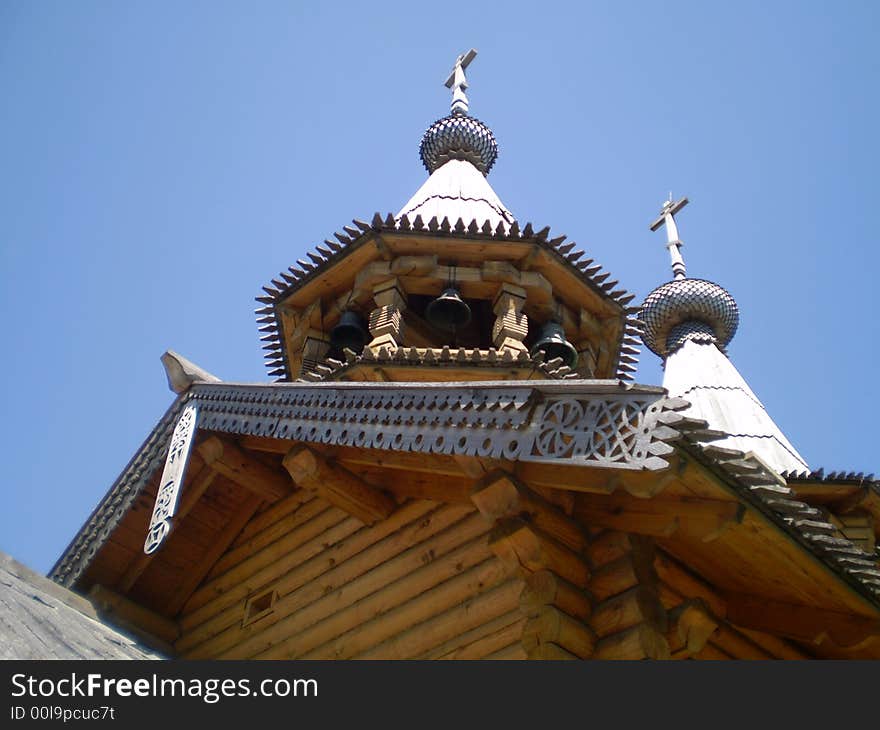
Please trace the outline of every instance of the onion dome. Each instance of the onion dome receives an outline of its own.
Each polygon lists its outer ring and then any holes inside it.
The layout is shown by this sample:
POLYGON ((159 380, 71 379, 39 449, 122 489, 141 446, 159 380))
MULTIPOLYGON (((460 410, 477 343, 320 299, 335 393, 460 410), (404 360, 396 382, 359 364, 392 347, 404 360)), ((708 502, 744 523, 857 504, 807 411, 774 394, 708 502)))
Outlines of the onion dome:
POLYGON ((432 173, 447 162, 454 159, 468 161, 486 176, 491 169, 498 155, 496 140, 490 128, 479 120, 462 113, 454 113, 435 122, 427 129, 422 138, 419 151, 421 159, 428 172, 432 173))
POLYGON ((648 348, 659 356, 664 358, 676 351, 689 340, 704 343, 714 343, 723 351, 732 339, 738 327, 739 313, 735 300, 723 287, 712 282, 700 279, 681 278, 666 283, 656 288, 647 296, 641 309, 640 318, 643 323, 642 338, 648 348))
POLYGON ((465 91, 468 87, 465 70, 477 55, 475 48, 457 57, 453 70, 444 85, 452 91, 451 114, 434 122, 423 135, 420 146, 420 157, 430 175, 450 160, 463 160, 469 162, 485 176, 491 169, 497 157, 497 144, 491 129, 479 120, 468 115, 469 103, 465 91))
POLYGON ((687 278, 685 263, 680 250, 683 244, 679 237, 675 215, 689 203, 686 197, 674 203, 670 192, 670 198, 664 203, 659 215, 649 227, 653 232, 665 226, 674 280, 655 288, 647 297, 641 308, 639 317, 643 324, 642 338, 647 347, 659 356, 665 359, 689 341, 705 344, 715 344, 723 352, 735 334, 739 320, 738 308, 734 299, 723 287, 710 281, 687 278))

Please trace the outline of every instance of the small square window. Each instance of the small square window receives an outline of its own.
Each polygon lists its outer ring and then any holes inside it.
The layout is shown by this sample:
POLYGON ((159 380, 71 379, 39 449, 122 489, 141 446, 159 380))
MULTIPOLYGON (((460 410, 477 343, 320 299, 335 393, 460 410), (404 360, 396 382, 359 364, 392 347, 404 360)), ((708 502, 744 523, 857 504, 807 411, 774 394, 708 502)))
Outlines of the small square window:
POLYGON ((246 601, 245 608, 245 613, 242 626, 245 626, 260 619, 272 613, 274 604, 277 598, 277 593, 273 589, 256 595, 246 601))

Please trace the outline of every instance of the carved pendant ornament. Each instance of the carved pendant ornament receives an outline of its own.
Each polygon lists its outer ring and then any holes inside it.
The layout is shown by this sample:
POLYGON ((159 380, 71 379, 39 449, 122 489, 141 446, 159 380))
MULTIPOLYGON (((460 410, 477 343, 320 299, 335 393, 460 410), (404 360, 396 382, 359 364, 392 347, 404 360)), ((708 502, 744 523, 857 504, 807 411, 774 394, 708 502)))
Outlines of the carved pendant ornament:
POLYGON ((187 465, 198 420, 198 410, 195 402, 190 402, 183 410, 173 431, 155 503, 144 546, 144 554, 151 554, 159 548, 170 531, 187 465))

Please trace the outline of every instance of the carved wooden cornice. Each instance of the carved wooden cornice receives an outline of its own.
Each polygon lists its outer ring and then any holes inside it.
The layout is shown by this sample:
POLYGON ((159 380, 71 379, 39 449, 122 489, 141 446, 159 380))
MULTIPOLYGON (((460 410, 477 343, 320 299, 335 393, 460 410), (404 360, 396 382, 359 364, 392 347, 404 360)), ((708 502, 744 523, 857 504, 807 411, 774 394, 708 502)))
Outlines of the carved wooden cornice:
POLYGON ((339 383, 243 385, 220 383, 196 383, 171 406, 54 567, 50 577, 72 587, 163 462, 176 420, 187 403, 196 402, 199 410, 198 429, 234 435, 270 437, 305 444, 349 446, 369 450, 487 457, 510 461, 627 470, 663 470, 675 450, 704 464, 745 502, 754 506, 861 594, 876 604, 880 599, 880 572, 875 561, 831 525, 820 511, 800 500, 782 477, 751 456, 712 444, 726 434, 708 428, 706 422, 682 414, 689 404, 681 398, 668 398, 661 388, 629 385, 616 381, 560 380, 468 383, 339 383))

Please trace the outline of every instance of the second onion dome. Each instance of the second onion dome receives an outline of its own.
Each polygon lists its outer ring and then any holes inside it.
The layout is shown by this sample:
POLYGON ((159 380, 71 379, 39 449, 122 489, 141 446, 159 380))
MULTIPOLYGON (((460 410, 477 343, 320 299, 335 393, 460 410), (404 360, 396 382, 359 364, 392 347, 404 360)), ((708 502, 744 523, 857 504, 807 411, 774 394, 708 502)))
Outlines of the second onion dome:
POLYGON ((675 279, 656 287, 645 299, 639 317, 643 324, 642 338, 646 346, 664 360, 690 340, 702 343, 715 343, 723 352, 733 337, 739 324, 739 311, 734 299, 726 289, 711 281, 687 278, 684 262, 680 252, 681 243, 673 216, 688 203, 687 197, 673 203, 671 199, 664 204, 659 217, 651 224, 651 230, 656 230, 663 225, 667 227, 668 247, 675 279))

